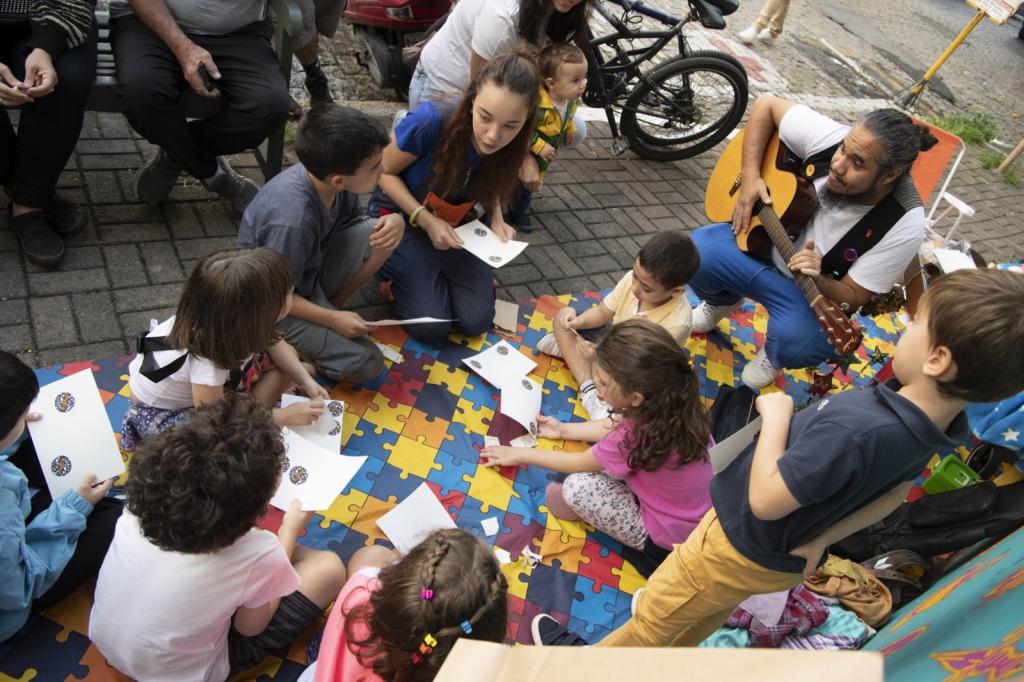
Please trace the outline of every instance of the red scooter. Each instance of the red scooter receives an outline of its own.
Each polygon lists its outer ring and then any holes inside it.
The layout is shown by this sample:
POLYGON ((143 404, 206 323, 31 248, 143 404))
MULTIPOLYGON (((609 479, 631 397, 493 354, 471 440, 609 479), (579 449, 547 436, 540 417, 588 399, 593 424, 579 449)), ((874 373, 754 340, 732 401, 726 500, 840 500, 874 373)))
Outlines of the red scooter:
POLYGON ((437 20, 446 17, 453 3, 449 0, 348 0, 344 8, 343 18, 353 26, 353 31, 363 44, 363 57, 359 62, 367 67, 374 82, 382 88, 393 88, 401 99, 406 99, 412 73, 402 60, 402 49, 420 40, 437 20))

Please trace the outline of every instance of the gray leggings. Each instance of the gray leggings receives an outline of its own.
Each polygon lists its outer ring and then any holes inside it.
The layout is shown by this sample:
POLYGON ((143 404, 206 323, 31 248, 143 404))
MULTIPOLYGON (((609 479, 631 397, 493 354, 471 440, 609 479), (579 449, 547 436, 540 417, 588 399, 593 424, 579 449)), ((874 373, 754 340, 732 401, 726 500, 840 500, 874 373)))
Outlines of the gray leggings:
POLYGON ((568 475, 563 483, 562 494, 564 500, 580 518, 622 543, 635 549, 642 549, 649 534, 643 523, 641 511, 637 498, 626 483, 604 472, 584 472, 568 475))

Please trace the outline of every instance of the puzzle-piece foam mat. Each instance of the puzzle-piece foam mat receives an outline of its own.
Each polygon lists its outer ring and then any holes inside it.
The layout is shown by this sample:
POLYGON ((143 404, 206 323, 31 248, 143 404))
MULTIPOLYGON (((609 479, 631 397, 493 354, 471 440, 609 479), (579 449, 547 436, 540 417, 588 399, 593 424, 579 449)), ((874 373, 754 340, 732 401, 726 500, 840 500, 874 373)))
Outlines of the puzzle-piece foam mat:
MULTIPOLYGON (((477 463, 484 436, 497 408, 498 391, 463 366, 461 360, 500 340, 497 334, 471 338, 455 336, 439 347, 410 340, 399 327, 384 327, 376 337, 402 354, 403 362, 388 365, 376 380, 359 386, 337 385, 331 396, 347 401, 342 452, 369 456, 366 465, 326 512, 315 515, 300 543, 334 551, 347 560, 358 547, 386 541, 375 520, 425 480, 447 507, 458 525, 511 554, 514 562, 503 567, 510 586, 508 640, 529 642, 529 622, 536 613, 548 612, 595 642, 628 619, 631 595, 646 582, 622 556, 620 544, 589 526, 555 519, 543 505, 545 487, 557 474, 540 468, 495 471, 477 463), (500 525, 497 535, 485 537, 480 522, 494 516, 500 525), (531 567, 521 553, 526 546, 543 557, 531 567)), ((0 680, 123 680, 86 638, 92 585, 85 585, 76 595, 41 616, 23 637, 0 648, 0 680)), ((565 304, 582 311, 602 300, 596 292, 520 301, 517 335, 509 339, 538 363, 531 377, 544 386, 543 412, 563 420, 581 420, 585 415, 577 400, 573 378, 562 361, 531 351, 550 328, 553 314, 565 304)), ((709 407, 721 384, 738 385, 740 370, 764 341, 767 313, 749 302, 711 334, 694 336, 686 343, 700 379, 703 398, 709 407)), ((894 315, 860 319, 866 339, 849 371, 787 371, 780 381, 799 407, 819 398, 815 388, 838 390, 866 383, 879 371, 893 350, 901 326, 894 315)), ((128 404, 127 371, 130 356, 66 364, 38 371, 41 385, 86 368, 93 370, 115 431, 128 404)), ((279 682, 296 679, 305 664, 304 642, 298 642, 284 658, 272 657, 245 678, 279 682)), ((275 530, 281 514, 273 510, 262 524, 275 530)), ((541 446, 579 448, 581 444, 541 441, 541 446)))

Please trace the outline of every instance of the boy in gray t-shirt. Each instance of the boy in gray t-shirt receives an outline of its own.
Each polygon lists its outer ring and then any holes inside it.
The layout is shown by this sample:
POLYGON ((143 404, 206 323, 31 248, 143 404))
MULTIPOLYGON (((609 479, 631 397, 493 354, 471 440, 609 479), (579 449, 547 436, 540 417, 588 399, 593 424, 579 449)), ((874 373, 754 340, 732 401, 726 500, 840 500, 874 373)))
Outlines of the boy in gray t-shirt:
POLYGON ((383 124, 355 109, 325 104, 312 109, 301 122, 295 139, 295 150, 300 162, 277 176, 262 188, 243 215, 237 243, 270 247, 288 257, 294 270, 295 292, 291 313, 279 326, 284 338, 315 364, 319 372, 332 379, 366 380, 376 375, 382 366, 381 352, 366 335, 373 327, 356 313, 342 310, 345 301, 377 271, 401 240, 405 223, 400 215, 383 216, 375 220, 364 215, 357 195, 370 192, 376 185, 382 170, 382 152, 390 138, 383 124))

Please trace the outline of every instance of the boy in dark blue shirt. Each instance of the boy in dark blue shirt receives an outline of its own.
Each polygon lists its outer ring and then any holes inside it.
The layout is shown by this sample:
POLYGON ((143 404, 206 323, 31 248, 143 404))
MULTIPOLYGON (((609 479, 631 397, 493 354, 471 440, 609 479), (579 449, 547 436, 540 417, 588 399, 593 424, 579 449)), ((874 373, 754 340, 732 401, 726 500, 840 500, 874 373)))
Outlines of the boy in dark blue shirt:
MULTIPOLYGON (((829 545, 887 516, 903 502, 913 482, 936 450, 954 448, 969 435, 963 409, 968 402, 989 402, 1007 397, 1024 389, 1024 289, 1024 275, 997 270, 964 270, 938 279, 921 300, 917 316, 899 341, 892 361, 896 379, 886 384, 832 395, 794 416, 792 398, 779 392, 759 396, 756 405, 763 418, 760 436, 711 482, 713 507, 685 543, 678 545, 652 576, 637 602, 634 617, 599 643, 603 646, 695 646, 722 625, 737 605, 751 595, 789 589, 811 575, 823 561, 829 545)), ((534 619, 535 643, 567 643, 566 631, 547 615, 534 619)))

